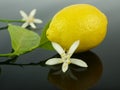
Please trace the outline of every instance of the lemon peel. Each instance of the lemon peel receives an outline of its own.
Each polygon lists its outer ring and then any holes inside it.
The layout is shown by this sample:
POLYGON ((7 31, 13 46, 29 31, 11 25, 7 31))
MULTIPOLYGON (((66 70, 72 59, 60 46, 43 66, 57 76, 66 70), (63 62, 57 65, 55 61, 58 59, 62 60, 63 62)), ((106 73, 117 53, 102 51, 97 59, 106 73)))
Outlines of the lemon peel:
POLYGON ((106 35, 107 29, 107 18, 104 13, 103 13, 98 9, 95 6, 87 4, 74 4, 76 5, 71 5, 67 7, 64 8, 57 13, 56 14, 53 18, 48 29, 46 33, 46 35, 49 40, 53 42, 56 42, 62 46, 65 51, 67 51, 70 47, 71 44, 77 40, 80 40, 81 42, 81 43, 78 47, 76 51, 77 52, 83 52, 93 48, 99 45, 104 39, 106 35))

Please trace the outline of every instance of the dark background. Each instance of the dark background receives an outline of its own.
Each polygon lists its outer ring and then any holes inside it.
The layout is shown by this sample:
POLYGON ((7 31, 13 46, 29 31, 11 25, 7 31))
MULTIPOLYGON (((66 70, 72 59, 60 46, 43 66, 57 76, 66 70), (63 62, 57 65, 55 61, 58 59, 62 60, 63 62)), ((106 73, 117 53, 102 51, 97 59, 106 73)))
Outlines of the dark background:
MULTIPOLYGON (((53 73, 57 71, 58 70, 51 69, 48 67, 41 66, 45 64, 31 65, 28 63, 36 63, 40 61, 43 61, 55 55, 57 53, 56 52, 43 49, 37 49, 31 52, 21 56, 17 58, 16 65, 11 65, 8 63, 1 63, 5 61, 9 58, 1 57, 0 57, 0 90, 71 90, 85 90, 82 88, 86 88, 88 87, 92 90, 120 90, 120 54, 119 56, 120 48, 120 40, 119 42, 120 36, 120 17, 119 19, 120 13, 120 1, 118 0, 0 0, 0 19, 21 19, 21 17, 19 13, 20 10, 24 10, 28 14, 32 9, 36 8, 37 12, 35 17, 43 20, 43 24, 38 25, 39 30, 36 30, 36 32, 40 33, 45 24, 54 16, 56 12, 57 12, 64 7, 72 4, 85 3, 91 4, 95 6, 105 13, 108 18, 109 23, 108 24, 108 30, 107 35, 103 43, 97 47, 91 50, 91 52, 87 52, 82 54, 79 54, 74 57, 76 57, 80 56, 82 58, 86 60, 88 59, 90 60, 86 61, 90 66, 88 70, 84 70, 80 72, 76 72, 73 70, 69 71, 71 72, 76 76, 78 80, 72 80, 67 74, 63 79, 64 75, 55 75, 51 73, 53 73), (25 64, 27 65, 22 65, 25 64)), ((0 30, 0 53, 7 53, 11 51, 11 46, 9 34, 7 30, 6 29, 4 30, 0 30)), ((8 24, 2 23, 0 23, 0 29, 8 24)), ((80 68, 76 67, 74 67, 78 69, 80 68)), ((70 66, 73 67, 75 66, 70 66)))

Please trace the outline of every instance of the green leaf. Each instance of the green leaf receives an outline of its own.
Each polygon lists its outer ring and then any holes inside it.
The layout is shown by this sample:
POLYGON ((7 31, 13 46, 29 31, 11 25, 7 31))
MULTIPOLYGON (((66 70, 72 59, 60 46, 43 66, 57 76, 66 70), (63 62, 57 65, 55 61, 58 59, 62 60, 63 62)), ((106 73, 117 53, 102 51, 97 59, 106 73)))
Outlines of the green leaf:
POLYGON ((38 47, 47 49, 51 50, 54 50, 51 43, 46 36, 46 32, 49 27, 50 22, 48 22, 43 30, 41 35, 40 46, 38 47))
POLYGON ((32 31, 30 31, 19 26, 11 25, 9 25, 8 30, 10 34, 11 39, 12 47, 14 50, 14 52, 12 52, 16 55, 19 55, 25 53, 34 49, 38 47, 40 43, 40 36, 36 33, 32 31))

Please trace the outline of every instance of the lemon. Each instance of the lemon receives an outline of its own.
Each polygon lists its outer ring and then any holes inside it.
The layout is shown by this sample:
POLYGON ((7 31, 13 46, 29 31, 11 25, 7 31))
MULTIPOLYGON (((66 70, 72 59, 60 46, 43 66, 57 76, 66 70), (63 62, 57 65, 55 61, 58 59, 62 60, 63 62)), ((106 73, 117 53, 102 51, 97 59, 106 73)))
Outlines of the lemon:
POLYGON ((76 52, 81 52, 86 51, 95 47, 99 45, 104 39, 106 35, 107 29, 107 19, 105 15, 98 9, 94 6, 87 4, 74 4, 76 5, 71 5, 67 7, 66 7, 61 10, 54 16, 46 33, 47 38, 51 41, 53 42, 57 42, 59 44, 67 51, 73 43, 74 41, 79 40, 80 40, 80 44, 77 49, 76 52))

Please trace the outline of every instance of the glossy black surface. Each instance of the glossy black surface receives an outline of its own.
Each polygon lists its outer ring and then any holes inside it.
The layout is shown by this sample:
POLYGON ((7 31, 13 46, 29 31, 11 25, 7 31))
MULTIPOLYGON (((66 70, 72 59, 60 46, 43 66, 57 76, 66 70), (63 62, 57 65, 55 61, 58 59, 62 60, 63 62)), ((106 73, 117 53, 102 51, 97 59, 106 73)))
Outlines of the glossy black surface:
MULTIPOLYGON (((61 73, 60 66, 60 65, 52 67, 48 67, 44 65, 44 61, 49 58, 55 55, 56 53, 57 52, 41 49, 37 49, 29 53, 20 56, 12 60, 9 59, 4 57, 0 57, 0 90, 84 90, 89 88, 89 90, 120 90, 120 54, 119 56, 120 48, 120 40, 119 42, 120 36, 120 17, 119 19, 120 13, 120 4, 119 6, 120 1, 118 0, 43 0, 45 1, 39 0, 26 0, 28 1, 22 0, 0 0, 0 18, 3 19, 21 19, 21 17, 19 13, 19 10, 23 10, 29 13, 32 9, 36 8, 37 12, 35 17, 43 20, 43 24, 39 25, 38 26, 39 30, 36 30, 36 32, 40 33, 46 22, 50 20, 54 15, 57 12, 64 7, 72 4, 85 3, 91 4, 96 6, 97 7, 107 15, 109 23, 108 24, 108 32, 106 37, 103 43, 94 49, 88 52, 78 54, 73 56, 73 57, 80 58, 86 61, 89 66, 88 69, 86 69, 80 68, 76 66, 70 65, 70 68, 66 74, 61 73)), ((0 53, 7 53, 11 51, 11 47, 9 34, 5 27, 6 27, 6 23, 0 23, 0 28, 2 28, 0 31, 0 53)))

